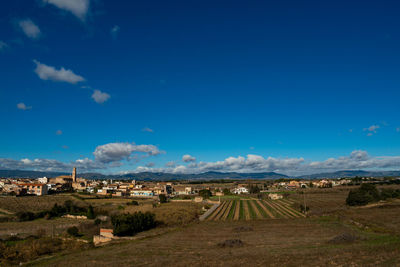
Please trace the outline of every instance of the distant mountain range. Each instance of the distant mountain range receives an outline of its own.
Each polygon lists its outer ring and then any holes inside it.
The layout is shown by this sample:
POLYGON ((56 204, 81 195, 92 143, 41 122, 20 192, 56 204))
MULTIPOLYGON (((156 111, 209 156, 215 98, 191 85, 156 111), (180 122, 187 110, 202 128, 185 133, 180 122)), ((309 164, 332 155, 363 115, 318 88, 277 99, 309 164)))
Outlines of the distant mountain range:
MULTIPOLYGON (((164 173, 143 172, 139 173, 132 173, 117 175, 108 175, 97 173, 79 173, 77 176, 88 179, 125 179, 148 180, 204 180, 227 179, 243 180, 246 179, 274 179, 289 178, 289 176, 273 172, 253 173, 221 172, 208 172, 197 174, 176 174, 164 173)), ((339 171, 326 173, 322 173, 292 177, 293 178, 309 179, 330 178, 353 177, 359 176, 362 177, 373 177, 400 176, 400 171, 374 171, 352 170, 348 170, 344 171, 339 171)), ((11 178, 29 178, 50 177, 54 177, 62 175, 68 175, 71 173, 59 172, 46 172, 22 170, 0 170, 0 177, 11 178)))
POLYGON ((396 176, 400 177, 400 171, 373 171, 353 170, 346 170, 342 171, 339 171, 326 173, 322 173, 307 175, 299 176, 298 178, 310 179, 329 178, 353 177, 359 176, 360 177, 391 177, 396 176))
MULTIPOLYGON (((220 172, 208 172, 197 174, 178 174, 164 173, 142 172, 140 173, 132 173, 117 175, 106 175, 98 173, 78 173, 78 176, 87 179, 125 179, 148 180, 198 180, 203 179, 207 180, 216 179, 271 179, 288 178, 288 176, 272 172, 256 173, 242 173, 230 172, 226 173, 220 172)), ((55 172, 41 172, 37 171, 15 170, 0 170, 0 177, 13 178, 37 178, 46 176, 47 177, 54 177, 62 175, 68 175, 71 173, 55 172)))

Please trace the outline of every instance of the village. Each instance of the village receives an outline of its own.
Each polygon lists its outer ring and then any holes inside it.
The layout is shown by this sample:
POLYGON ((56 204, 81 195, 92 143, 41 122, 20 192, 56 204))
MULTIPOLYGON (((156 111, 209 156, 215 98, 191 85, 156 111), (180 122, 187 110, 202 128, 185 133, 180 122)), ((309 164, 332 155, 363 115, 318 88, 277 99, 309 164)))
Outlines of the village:
POLYGON ((205 189, 209 190, 215 195, 220 196, 227 192, 235 194, 249 194, 251 186, 256 187, 261 192, 287 191, 303 188, 329 188, 353 183, 351 179, 331 179, 309 180, 295 180, 285 179, 285 181, 276 181, 254 180, 242 181, 238 180, 226 181, 223 183, 217 184, 212 181, 201 183, 191 183, 191 181, 136 181, 133 176, 131 180, 127 180, 113 181, 112 179, 106 180, 91 180, 78 177, 76 168, 74 168, 71 175, 65 175, 52 178, 43 177, 35 179, 22 178, 0 178, 0 194, 5 195, 20 196, 40 196, 68 192, 77 192, 102 196, 117 197, 144 197, 153 198, 162 195, 172 198, 182 196, 193 196, 205 189))

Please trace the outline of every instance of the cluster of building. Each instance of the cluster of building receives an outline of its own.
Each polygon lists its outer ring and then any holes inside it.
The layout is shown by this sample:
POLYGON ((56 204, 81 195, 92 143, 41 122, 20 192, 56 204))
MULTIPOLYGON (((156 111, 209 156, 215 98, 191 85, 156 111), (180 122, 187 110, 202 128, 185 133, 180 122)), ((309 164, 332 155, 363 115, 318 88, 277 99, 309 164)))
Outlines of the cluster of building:
POLYGON ((73 168, 73 171, 71 175, 67 175, 59 176, 54 178, 50 178, 44 177, 36 179, 18 179, 0 178, 0 189, 3 193, 10 194, 18 196, 29 195, 35 195, 40 196, 49 194, 51 192, 61 192, 75 190, 84 190, 87 188, 89 181, 83 178, 77 178, 76 168, 73 168))
MULTIPOLYGON (((77 177, 77 171, 74 167, 71 175, 64 175, 52 178, 45 177, 36 179, 14 179, 0 178, 0 193, 11 194, 19 196, 28 195, 35 195, 40 196, 52 193, 77 191, 78 192, 84 192, 106 196, 133 197, 155 197, 163 194, 169 197, 197 194, 201 189, 209 189, 215 195, 223 195, 222 191, 227 189, 234 194, 249 194, 249 184, 234 182, 227 184, 214 185, 206 184, 184 184, 177 182, 165 182, 143 181, 138 182, 134 180, 130 181, 94 180, 89 180, 77 177)), ((279 181, 268 185, 261 181, 253 182, 252 186, 256 185, 263 192, 269 192, 277 190, 292 190, 311 187, 326 188, 349 184, 353 181, 349 179, 323 179, 314 181, 298 180, 279 181)))
POLYGON ((346 185, 352 182, 350 179, 324 179, 320 180, 315 180, 311 181, 301 180, 293 180, 285 182, 277 182, 272 185, 271 188, 288 189, 309 188, 309 187, 322 188, 329 188, 342 185, 346 185))
POLYGON ((42 196, 50 193, 67 192, 73 191, 82 192, 86 192, 106 196, 137 197, 153 197, 163 194, 167 196, 186 195, 196 194, 203 187, 195 188, 177 183, 161 182, 136 182, 135 180, 122 182, 120 181, 116 182, 105 180, 89 180, 77 177, 77 171, 74 167, 71 175, 64 175, 53 178, 49 178, 45 177, 36 179, 30 179, 22 178, 16 179, 4 178, 0 178, 0 192, 17 196, 32 195, 42 196))
POLYGON ((115 183, 106 181, 101 181, 97 188, 89 188, 88 192, 93 193, 100 195, 124 196, 129 197, 152 197, 157 196, 162 194, 167 196, 180 195, 189 195, 199 192, 192 187, 173 183, 169 182, 137 182, 134 180, 131 181, 123 182, 120 181, 115 183))

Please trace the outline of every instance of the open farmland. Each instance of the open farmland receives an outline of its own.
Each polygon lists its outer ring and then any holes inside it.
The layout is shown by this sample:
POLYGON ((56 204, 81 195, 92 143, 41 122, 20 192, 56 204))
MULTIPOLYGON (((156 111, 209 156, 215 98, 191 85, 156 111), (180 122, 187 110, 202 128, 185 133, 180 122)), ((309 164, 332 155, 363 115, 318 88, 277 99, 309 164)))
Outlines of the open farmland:
POLYGON ((217 209, 206 218, 206 220, 211 221, 240 220, 263 219, 295 218, 304 217, 306 216, 290 206, 294 203, 288 200, 269 200, 247 199, 237 199, 235 200, 226 200, 221 202, 217 209))

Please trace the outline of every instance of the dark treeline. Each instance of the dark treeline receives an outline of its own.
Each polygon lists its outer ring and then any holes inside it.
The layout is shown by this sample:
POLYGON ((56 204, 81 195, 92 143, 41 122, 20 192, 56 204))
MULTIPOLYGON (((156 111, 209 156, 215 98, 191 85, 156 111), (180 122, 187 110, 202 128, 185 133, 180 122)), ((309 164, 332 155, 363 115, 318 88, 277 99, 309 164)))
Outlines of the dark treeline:
POLYGON ((49 219, 62 216, 67 214, 76 215, 83 215, 88 217, 88 219, 94 219, 95 215, 92 205, 87 208, 78 206, 74 204, 71 200, 66 200, 63 205, 54 204, 52 209, 39 212, 35 213, 31 212, 19 212, 16 214, 19 221, 29 221, 41 218, 49 219))

